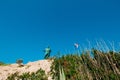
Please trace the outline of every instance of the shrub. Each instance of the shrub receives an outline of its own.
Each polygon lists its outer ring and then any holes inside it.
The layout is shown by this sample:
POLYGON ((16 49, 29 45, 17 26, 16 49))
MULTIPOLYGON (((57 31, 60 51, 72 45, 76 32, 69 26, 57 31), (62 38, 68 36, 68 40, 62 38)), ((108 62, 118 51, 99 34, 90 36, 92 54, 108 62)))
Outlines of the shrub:
POLYGON ((23 65, 23 60, 22 59, 18 59, 17 61, 16 59, 16 62, 19 66, 20 67, 24 66, 23 65))
POLYGON ((34 73, 35 72, 31 73, 27 72, 28 73, 24 73, 21 75, 20 76, 18 72, 15 73, 10 75, 7 79, 8 80, 17 80, 15 79, 20 80, 48 80, 48 78, 46 74, 44 73, 46 72, 41 69, 38 70, 38 71, 34 73))
POLYGON ((0 66, 3 66, 10 65, 3 62, 0 61, 0 66))
POLYGON ((5 65, 5 63, 0 61, 0 66, 3 65, 5 65))

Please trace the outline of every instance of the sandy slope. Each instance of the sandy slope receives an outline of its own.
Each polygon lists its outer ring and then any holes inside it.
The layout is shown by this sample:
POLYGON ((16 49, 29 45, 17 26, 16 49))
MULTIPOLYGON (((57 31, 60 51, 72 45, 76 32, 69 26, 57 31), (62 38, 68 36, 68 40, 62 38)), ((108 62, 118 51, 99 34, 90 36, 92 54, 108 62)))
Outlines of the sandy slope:
MULTIPOLYGON (((7 76, 10 76, 8 75, 12 74, 16 72, 19 72, 21 74, 25 72, 35 72, 41 68, 41 69, 45 70, 45 72, 48 76, 50 71, 50 67, 52 63, 52 61, 48 60, 38 60, 40 61, 30 62, 24 65, 26 66, 22 67, 18 67, 18 65, 17 64, 13 64, 5 66, 0 66, 0 80, 6 80, 7 76)), ((48 80, 52 80, 50 76, 48 78, 48 80)))

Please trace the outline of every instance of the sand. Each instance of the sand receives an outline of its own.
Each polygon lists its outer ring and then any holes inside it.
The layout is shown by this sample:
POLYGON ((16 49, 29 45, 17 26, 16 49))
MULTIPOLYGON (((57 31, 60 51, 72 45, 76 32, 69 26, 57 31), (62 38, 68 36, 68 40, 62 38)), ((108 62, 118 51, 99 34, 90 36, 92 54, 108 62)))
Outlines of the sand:
POLYGON ((0 80, 6 80, 9 75, 15 73, 15 72, 19 72, 19 74, 20 74, 27 72, 31 72, 29 73, 34 72, 35 72, 41 68, 41 69, 45 71, 46 75, 50 76, 48 78, 48 80, 52 80, 52 79, 49 73, 50 72, 50 68, 52 63, 52 60, 38 60, 40 61, 30 62, 26 64, 22 67, 18 67, 18 64, 12 64, 4 66, 0 66, 0 80))

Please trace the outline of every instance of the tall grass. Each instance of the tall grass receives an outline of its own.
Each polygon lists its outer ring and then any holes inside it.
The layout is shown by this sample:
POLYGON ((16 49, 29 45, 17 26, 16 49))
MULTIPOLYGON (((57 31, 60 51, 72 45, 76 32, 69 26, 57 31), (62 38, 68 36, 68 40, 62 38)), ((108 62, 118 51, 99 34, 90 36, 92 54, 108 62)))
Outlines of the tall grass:
POLYGON ((58 75, 62 72, 59 69, 59 65, 61 65, 63 67, 66 80, 120 80, 120 53, 116 51, 114 45, 109 46, 113 48, 109 48, 105 42, 106 41, 101 41, 103 42, 99 42, 95 43, 98 44, 90 50, 89 48, 89 50, 85 50, 81 53, 77 54, 70 54, 64 55, 61 57, 55 58, 53 64, 51 68, 51 71, 53 75, 53 79, 58 80, 60 80, 61 75, 58 75), (91 55, 92 53, 92 57, 91 55))

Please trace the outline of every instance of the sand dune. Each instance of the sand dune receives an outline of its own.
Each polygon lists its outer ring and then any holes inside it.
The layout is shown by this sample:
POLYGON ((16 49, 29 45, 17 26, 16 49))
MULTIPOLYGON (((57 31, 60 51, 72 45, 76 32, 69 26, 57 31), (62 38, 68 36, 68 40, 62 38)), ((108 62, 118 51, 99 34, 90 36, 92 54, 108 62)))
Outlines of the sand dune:
MULTIPOLYGON (((16 73, 14 72, 19 72, 19 74, 21 74, 27 72, 35 72, 40 69, 40 68, 44 70, 47 75, 49 75, 50 70, 50 65, 51 67, 52 61, 50 60, 38 60, 40 61, 30 62, 26 64, 22 67, 18 67, 18 64, 12 64, 5 66, 0 66, 0 80, 6 80, 7 77, 11 74, 16 73)), ((52 80, 50 76, 48 78, 48 80, 52 80)))

